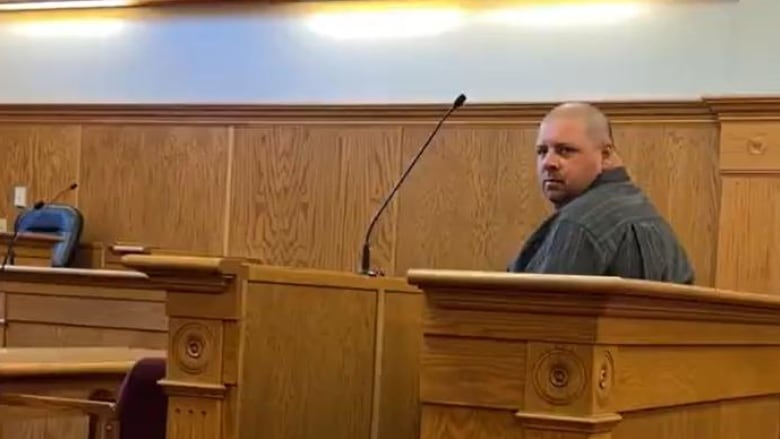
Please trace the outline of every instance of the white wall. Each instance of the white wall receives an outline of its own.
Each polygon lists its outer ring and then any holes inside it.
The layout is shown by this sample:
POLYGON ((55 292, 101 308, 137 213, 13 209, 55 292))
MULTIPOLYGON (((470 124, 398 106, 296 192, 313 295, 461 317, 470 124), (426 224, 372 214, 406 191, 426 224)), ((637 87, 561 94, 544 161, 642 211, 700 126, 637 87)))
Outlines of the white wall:
MULTIPOLYGON (((680 5, 654 5, 638 16, 619 23, 598 26, 578 25, 561 28, 535 28, 484 22, 477 13, 463 15, 459 25, 441 34, 411 38, 337 40, 311 31, 305 13, 274 13, 264 8, 236 8, 228 13, 208 14, 189 9, 111 11, 97 18, 113 17, 119 25, 115 33, 102 36, 47 35, 20 33, 20 27, 50 15, 0 15, 0 103, 134 102, 255 103, 326 103, 447 101, 463 90, 472 101, 545 101, 567 99, 695 98, 703 95, 780 94, 780 0, 741 0, 680 5)), ((95 17, 94 13, 79 12, 66 17, 95 17)))

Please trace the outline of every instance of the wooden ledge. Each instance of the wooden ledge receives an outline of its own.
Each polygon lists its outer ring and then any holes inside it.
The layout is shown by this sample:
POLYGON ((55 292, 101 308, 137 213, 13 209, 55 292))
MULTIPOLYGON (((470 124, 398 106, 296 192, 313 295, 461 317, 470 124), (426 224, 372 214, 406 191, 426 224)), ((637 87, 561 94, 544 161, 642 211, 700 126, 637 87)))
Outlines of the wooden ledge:
POLYGON ((227 393, 227 388, 221 384, 216 384, 180 381, 163 379, 158 382, 165 390, 168 395, 224 399, 227 393))
POLYGON ((77 268, 44 267, 17 265, 9 265, 4 268, 6 273, 25 275, 36 275, 34 276, 48 275, 69 276, 77 278, 82 278, 86 277, 93 278, 105 278, 135 280, 144 280, 149 279, 144 273, 120 270, 97 269, 77 268))
POLYGON ((704 302, 751 306, 780 310, 780 296, 727 290, 669 283, 601 276, 557 275, 532 274, 489 271, 412 269, 407 272, 407 278, 410 283, 419 287, 450 288, 466 288, 541 293, 555 293, 602 296, 607 295, 629 297, 639 297, 680 301, 704 302))
POLYGON ((107 418, 113 418, 116 414, 116 404, 111 402, 97 401, 93 400, 59 397, 9 393, 2 393, 0 396, 0 404, 11 406, 20 406, 32 408, 40 408, 49 410, 68 411, 74 411, 80 413, 85 413, 107 418))
POLYGON ((217 294, 224 293, 237 276, 246 276, 247 270, 245 260, 234 258, 164 255, 129 254, 121 257, 121 264, 144 273, 150 278, 152 284, 160 288, 170 291, 181 291, 217 294))
POLYGON ((780 325, 780 296, 722 290, 694 286, 626 279, 614 277, 549 275, 497 272, 442 270, 409 270, 408 281, 422 290, 426 296, 426 307, 444 312, 475 311, 509 314, 536 314, 577 316, 656 319, 780 325))
POLYGON ((601 433, 610 431, 623 419, 620 415, 615 413, 611 413, 580 417, 539 413, 517 412, 515 415, 522 423, 525 428, 538 430, 568 432, 585 433, 601 433))
POLYGON ((126 374, 139 359, 151 357, 166 357, 165 351, 145 349, 101 347, 82 348, 76 347, 35 348, 18 348, 0 348, 0 377, 64 376, 78 374, 82 375, 91 374, 126 374))

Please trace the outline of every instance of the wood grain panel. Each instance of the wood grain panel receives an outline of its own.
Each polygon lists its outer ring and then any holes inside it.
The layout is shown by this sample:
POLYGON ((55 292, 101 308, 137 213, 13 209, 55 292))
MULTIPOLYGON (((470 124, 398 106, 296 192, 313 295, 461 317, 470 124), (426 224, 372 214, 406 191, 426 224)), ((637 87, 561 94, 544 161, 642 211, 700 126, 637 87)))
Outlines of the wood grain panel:
POLYGON ((650 410, 623 414, 623 419, 613 431, 612 439, 682 439, 697 438, 720 439, 777 439, 779 432, 779 421, 780 403, 776 395, 757 398, 732 400, 715 403, 707 403, 667 409, 650 410))
POLYGON ((687 252, 696 273, 696 284, 713 286, 716 260, 715 254, 718 230, 720 184, 718 170, 718 149, 717 126, 712 123, 679 125, 616 125, 614 134, 618 152, 624 160, 632 178, 647 194, 659 211, 670 223, 687 252))
POLYGON ((422 421, 420 439, 524 439, 523 430, 514 417, 514 411, 501 411, 479 410, 449 406, 426 405, 422 409, 422 421))
POLYGON ((47 323, 36 323, 14 322, 8 325, 7 340, 7 346, 24 347, 37 347, 70 346, 78 347, 101 346, 109 347, 114 346, 124 346, 154 349, 167 349, 167 331, 146 331, 91 327, 66 326, 47 323))
POLYGON ((6 330, 7 320, 5 302, 5 293, 0 292, 0 347, 4 347, 6 344, 6 330))
POLYGON ((97 299, 88 299, 64 297, 53 297, 16 294, 8 294, 6 300, 8 322, 19 321, 37 323, 51 323, 75 326, 87 326, 107 328, 154 330, 163 331, 167 329, 167 318, 165 314, 165 304, 156 302, 120 301, 97 299))
MULTIPOLYGON (((358 267, 360 245, 371 215, 397 178, 400 158, 399 128, 334 126, 292 126, 237 128, 233 178, 232 220, 235 225, 230 234, 230 254, 253 257, 270 264, 352 270, 358 267)), ((390 206, 374 234, 374 262, 389 272, 393 272, 393 241, 395 206, 390 206)))
MULTIPOLYGON (((512 205, 510 212, 497 217, 498 198, 502 200, 501 207, 509 207, 513 200, 523 200, 523 187, 506 189, 518 191, 514 194, 502 191, 499 196, 499 178, 509 174, 509 170, 498 173, 499 150, 504 152, 511 148, 523 148, 529 137, 525 128, 466 126, 450 126, 442 129, 412 173, 400 198, 397 261, 398 272, 403 273, 410 267, 502 269, 509 263, 508 255, 520 248, 521 241, 513 242, 505 234, 510 233, 515 236, 525 231, 510 230, 518 223, 512 214, 541 221, 545 211, 531 211, 527 205, 512 205), (493 244, 500 240, 506 242, 498 248, 493 244)), ((404 127, 403 148, 406 163, 428 136, 430 127, 404 127)), ((514 174, 514 179, 528 180, 528 178, 514 174)))
POLYGON ((780 172, 780 124, 776 122, 756 122, 747 121, 743 122, 731 122, 723 124, 721 131, 720 169, 725 172, 780 172))
POLYGON ((13 411, 14 416, 7 419, 0 413, 1 420, 0 425, 0 439, 83 439, 88 438, 88 418, 84 416, 76 416, 64 414, 43 413, 39 410, 22 410, 13 411))
POLYGON ((228 132, 227 127, 165 126, 118 126, 86 126, 83 131, 80 204, 84 214, 86 225, 84 239, 112 243, 117 241, 151 243, 161 247, 217 254, 222 252, 223 215, 227 182, 228 132))
POLYGON ((616 369, 614 393, 611 399, 614 406, 627 411, 653 407, 681 405, 719 399, 741 398, 767 394, 780 394, 780 379, 775 372, 780 356, 775 347, 693 347, 689 346, 645 348, 620 346, 620 367, 616 369))
POLYGON ((242 392, 240 411, 242 437, 283 437, 330 439, 370 437, 372 391, 374 365, 376 293, 335 289, 329 292, 316 287, 251 283, 246 296, 246 309, 254 310, 246 317, 243 343, 243 363, 263 365, 255 369, 243 369, 238 390, 242 392))
POLYGON ((780 271, 776 269, 780 263, 780 196, 780 176, 729 176, 724 176, 722 193, 723 205, 721 209, 717 265, 717 287, 722 288, 777 294, 780 283, 780 271))
MULTIPOLYGON (((3 165, 3 170, 0 174, 0 186, 2 193, 0 200, 0 217, 7 218, 8 230, 12 230, 12 223, 18 213, 13 204, 13 186, 22 185, 28 187, 27 200, 29 205, 40 199, 48 200, 71 183, 78 181, 78 165, 81 131, 80 125, 0 124, 0 161, 3 165)), ((72 204, 76 202, 76 194, 69 193, 59 201, 72 204)))
POLYGON ((423 298, 422 294, 395 293, 389 292, 385 295, 384 334, 382 357, 381 396, 379 410, 379 437, 385 439, 417 439, 419 434, 419 418, 420 414, 419 395, 419 362, 422 339, 422 312, 423 298))
POLYGON ((526 343, 521 342, 477 340, 462 338, 426 337, 423 346, 423 352, 420 367, 420 396, 424 401, 454 404, 476 403, 486 407, 516 409, 521 405, 524 398, 526 366, 526 343))

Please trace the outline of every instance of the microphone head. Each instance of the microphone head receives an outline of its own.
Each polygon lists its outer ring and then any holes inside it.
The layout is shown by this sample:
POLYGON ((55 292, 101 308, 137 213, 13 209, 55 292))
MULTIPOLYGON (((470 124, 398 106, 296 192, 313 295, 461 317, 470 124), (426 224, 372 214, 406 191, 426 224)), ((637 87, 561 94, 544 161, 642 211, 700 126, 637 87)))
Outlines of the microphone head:
POLYGON ((73 190, 77 188, 78 186, 78 184, 74 182, 74 183, 71 184, 68 189, 71 190, 73 190))
POLYGON ((462 106, 465 103, 466 99, 467 99, 465 94, 460 94, 455 100, 453 106, 453 108, 458 108, 462 106))

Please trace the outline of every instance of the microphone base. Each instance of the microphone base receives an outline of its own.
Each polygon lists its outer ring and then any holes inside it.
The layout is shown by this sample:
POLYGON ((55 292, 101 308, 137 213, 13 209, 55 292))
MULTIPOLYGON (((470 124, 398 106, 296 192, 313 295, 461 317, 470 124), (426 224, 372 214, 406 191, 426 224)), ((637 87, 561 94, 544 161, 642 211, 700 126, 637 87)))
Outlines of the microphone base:
POLYGON ((383 277, 386 275, 381 270, 365 269, 361 269, 358 274, 362 276, 371 277, 383 277))

